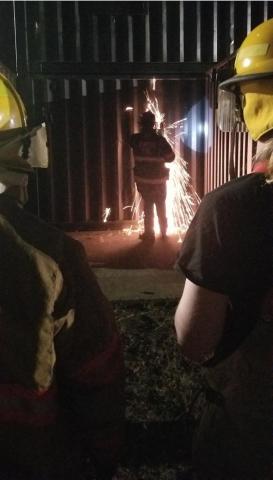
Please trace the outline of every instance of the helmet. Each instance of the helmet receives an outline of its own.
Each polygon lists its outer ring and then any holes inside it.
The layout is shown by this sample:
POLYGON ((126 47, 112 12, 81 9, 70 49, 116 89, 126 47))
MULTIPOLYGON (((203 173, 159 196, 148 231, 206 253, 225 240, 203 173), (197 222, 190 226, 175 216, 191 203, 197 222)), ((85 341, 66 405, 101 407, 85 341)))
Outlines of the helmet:
POLYGON ((243 42, 237 53, 235 61, 235 67, 236 75, 221 83, 219 87, 223 89, 229 89, 237 83, 247 82, 264 78, 273 78, 273 18, 262 23, 252 30, 243 42))
POLYGON ((40 124, 32 128, 28 128, 27 123, 26 110, 23 102, 20 96, 9 80, 0 72, 0 193, 4 192, 7 188, 15 187, 22 202, 27 198, 27 192, 28 174, 32 172, 34 166, 39 167, 46 167, 48 158, 45 126, 40 124))
POLYGON ((140 122, 141 126, 145 126, 152 127, 155 125, 155 115, 149 110, 142 114, 140 118, 140 122))
POLYGON ((33 167, 47 167, 48 158, 46 146, 47 142, 45 124, 39 124, 29 128, 27 125, 27 119, 25 106, 20 96, 9 80, 0 72, 0 168, 20 172, 31 172, 33 167), (36 152, 28 151, 31 143, 31 149, 36 152))
POLYGON ((0 166, 1 170, 8 169, 19 172, 27 172, 31 170, 30 166, 22 156, 22 147, 25 139, 28 135, 26 115, 26 111, 23 102, 21 98, 9 80, 2 74, 0 74, 0 166))
POLYGON ((235 68, 236 74, 232 77, 219 84, 218 99, 218 124, 221 129, 229 132, 240 119, 238 113, 243 113, 243 117, 250 134, 255 141, 264 140, 266 136, 273 128, 273 18, 262 23, 252 30, 243 42, 237 53, 235 61, 235 68))

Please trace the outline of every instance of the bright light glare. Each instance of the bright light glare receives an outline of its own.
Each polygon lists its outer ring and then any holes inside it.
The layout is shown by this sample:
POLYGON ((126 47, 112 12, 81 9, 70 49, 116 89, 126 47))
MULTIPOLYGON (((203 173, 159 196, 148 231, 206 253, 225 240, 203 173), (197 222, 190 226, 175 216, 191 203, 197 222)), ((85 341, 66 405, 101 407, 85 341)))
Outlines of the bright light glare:
POLYGON ((251 59, 249 58, 245 58, 242 63, 243 63, 243 67, 247 68, 248 67, 249 67, 251 63, 251 59))
POLYGON ((103 215, 103 223, 106 223, 109 217, 111 212, 111 208, 107 207, 104 212, 103 215))
POLYGON ((206 137, 208 134, 208 126, 207 122, 203 122, 205 123, 200 123, 198 126, 198 131, 200 134, 204 134, 206 137))
POLYGON ((133 111, 133 107, 131 106, 126 106, 125 111, 133 111))
POLYGON ((0 182, 0 194, 2 194, 6 189, 7 188, 6 185, 0 182))

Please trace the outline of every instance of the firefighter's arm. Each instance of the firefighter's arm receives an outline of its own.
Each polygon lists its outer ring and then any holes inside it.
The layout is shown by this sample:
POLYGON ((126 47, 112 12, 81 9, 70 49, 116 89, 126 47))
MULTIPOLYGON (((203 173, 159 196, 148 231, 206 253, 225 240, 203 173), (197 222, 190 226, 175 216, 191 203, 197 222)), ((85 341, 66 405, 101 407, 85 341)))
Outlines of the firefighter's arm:
POLYGON ((161 137, 161 154, 164 159, 164 162, 169 163, 175 160, 175 154, 171 146, 167 141, 165 137, 161 137))
POLYGON ((224 328, 228 303, 228 297, 224 295, 199 286, 186 279, 184 290, 175 314, 175 325, 178 343, 180 344, 183 355, 193 361, 201 363, 211 357, 222 336, 224 328))

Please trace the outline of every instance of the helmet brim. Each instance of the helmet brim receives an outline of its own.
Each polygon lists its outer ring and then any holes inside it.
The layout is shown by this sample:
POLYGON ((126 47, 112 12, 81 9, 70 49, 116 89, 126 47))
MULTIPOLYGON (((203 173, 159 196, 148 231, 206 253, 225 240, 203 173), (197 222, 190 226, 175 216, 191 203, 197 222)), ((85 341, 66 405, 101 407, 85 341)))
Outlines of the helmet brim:
POLYGON ((273 78, 273 72, 264 72, 262 73, 253 74, 245 75, 236 75, 224 81, 219 84, 219 89, 226 90, 233 90, 233 88, 237 86, 238 82, 239 83, 249 82, 261 79, 273 78))

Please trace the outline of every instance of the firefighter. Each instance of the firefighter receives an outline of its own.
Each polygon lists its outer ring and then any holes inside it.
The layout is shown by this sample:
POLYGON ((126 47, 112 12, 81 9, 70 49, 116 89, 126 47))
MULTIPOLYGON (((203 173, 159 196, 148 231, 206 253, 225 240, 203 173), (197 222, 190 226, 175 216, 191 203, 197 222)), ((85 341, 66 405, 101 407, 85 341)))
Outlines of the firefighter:
POLYGON ((145 111, 140 118, 140 133, 132 134, 130 141, 130 145, 133 150, 135 166, 134 169, 134 176, 138 191, 143 199, 144 207, 144 233, 139 236, 141 240, 155 241, 154 222, 154 206, 155 204, 159 223, 161 236, 164 240, 167 235, 166 196, 166 185, 169 175, 169 171, 164 164, 174 161, 175 155, 171 147, 165 138, 155 130, 155 115, 150 111, 145 111))
POLYGON ((273 319, 273 151, 273 18, 259 25, 247 36, 237 53, 235 64, 235 75, 220 85, 218 112, 220 124, 233 128, 238 112, 242 110, 244 120, 253 140, 264 143, 264 149, 260 150, 256 165, 264 163, 263 168, 229 182, 205 196, 190 226, 181 249, 178 265, 186 277, 185 287, 175 315, 175 324, 178 341, 184 356, 203 365, 206 378, 204 389, 207 401, 193 444, 193 460, 197 479, 212 480, 270 480, 272 473, 272 387, 273 319))
POLYGON ((100 289, 93 273, 89 267, 85 251, 80 243, 29 213, 23 208, 27 198, 28 179, 33 170, 32 165, 45 167, 45 148, 40 149, 40 156, 34 158, 33 150, 29 150, 30 143, 39 144, 44 134, 36 142, 40 127, 28 128, 23 102, 11 83, 1 74, 0 82, 0 323, 0 479, 40 480, 83 479, 87 464, 94 469, 97 479, 108 480, 114 478, 121 446, 124 409, 123 394, 123 362, 120 340, 115 324, 112 308, 100 289))

